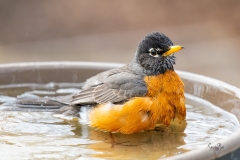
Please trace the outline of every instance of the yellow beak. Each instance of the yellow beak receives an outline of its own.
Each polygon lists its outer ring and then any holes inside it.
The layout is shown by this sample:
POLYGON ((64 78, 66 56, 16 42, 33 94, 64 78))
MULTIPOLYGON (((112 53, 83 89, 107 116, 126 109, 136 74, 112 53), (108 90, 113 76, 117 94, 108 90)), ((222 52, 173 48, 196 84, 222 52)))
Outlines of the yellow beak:
POLYGON ((170 49, 161 55, 163 56, 168 56, 174 53, 183 49, 184 47, 183 46, 175 45, 176 46, 172 46, 169 48, 170 49))

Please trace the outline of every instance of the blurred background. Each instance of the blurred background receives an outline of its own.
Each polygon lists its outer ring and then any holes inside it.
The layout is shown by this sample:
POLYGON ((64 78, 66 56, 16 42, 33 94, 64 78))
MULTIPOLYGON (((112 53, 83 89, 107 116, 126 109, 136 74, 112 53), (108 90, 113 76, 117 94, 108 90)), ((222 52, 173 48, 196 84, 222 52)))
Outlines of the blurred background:
POLYGON ((205 0, 197 1, 187 0, 183 1, 163 0, 154 0, 148 1, 144 0, 118 1, 103 0, 99 1, 83 0, 73 0, 69 1, 63 0, 0 0, 0 63, 27 62, 52 61, 88 61, 109 62, 126 63, 130 62, 134 55, 137 46, 141 39, 148 33, 154 31, 159 31, 164 33, 171 38, 174 44, 184 45, 185 49, 176 54, 177 62, 175 69, 187 71, 212 77, 240 87, 240 55, 239 51, 240 47, 240 0, 205 0))

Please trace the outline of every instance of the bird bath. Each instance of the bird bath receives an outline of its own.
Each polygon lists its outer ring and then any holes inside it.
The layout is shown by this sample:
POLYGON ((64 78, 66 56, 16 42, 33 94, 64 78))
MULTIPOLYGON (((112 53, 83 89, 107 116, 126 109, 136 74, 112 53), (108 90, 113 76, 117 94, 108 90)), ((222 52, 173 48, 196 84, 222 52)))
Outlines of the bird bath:
MULTIPOLYGON (((1 111, 6 106, 0 106, 0 156, 6 159, 83 159, 87 158, 96 159, 159 159, 163 158, 170 159, 232 159, 240 157, 240 132, 239 128, 240 112, 240 89, 214 79, 203 76, 185 72, 177 71, 184 82, 187 101, 187 124, 177 125, 173 123, 169 128, 160 127, 156 130, 137 133, 129 135, 114 134, 115 141, 126 142, 121 145, 117 145, 113 148, 110 148, 109 137, 108 133, 98 131, 82 124, 76 119, 71 120, 57 117, 51 111, 37 112, 31 112, 1 111), (199 131, 190 130, 193 127, 200 129, 199 131), (200 125, 201 121, 206 121, 206 125, 200 125), (219 126, 215 129, 212 125, 219 126), (207 132, 203 134, 200 132, 207 132)), ((46 62, 44 63, 26 63, 6 64, 0 65, 0 103, 10 101, 18 95, 39 96, 52 96, 68 94, 79 91, 84 81, 88 78, 102 71, 120 66, 123 64, 80 62, 46 62)))

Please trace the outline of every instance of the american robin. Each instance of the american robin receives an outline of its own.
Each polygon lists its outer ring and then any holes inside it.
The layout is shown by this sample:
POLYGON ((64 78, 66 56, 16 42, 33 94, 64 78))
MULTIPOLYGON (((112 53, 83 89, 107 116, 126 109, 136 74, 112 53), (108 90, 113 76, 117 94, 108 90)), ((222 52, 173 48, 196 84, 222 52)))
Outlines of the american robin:
POLYGON ((85 84, 81 92, 73 96, 70 105, 74 106, 89 105, 95 105, 88 112, 89 125, 102 131, 115 132, 119 132, 125 134, 129 134, 146 130, 154 129, 157 123, 169 126, 171 121, 176 117, 180 120, 184 120, 186 116, 186 112, 184 92, 184 85, 180 78, 174 70, 175 58, 174 53, 182 49, 182 46, 174 45, 172 41, 167 36, 162 33, 154 32, 145 36, 138 46, 135 56, 131 62, 123 67, 110 70, 100 73, 88 79, 85 84))
POLYGON ((86 81, 82 91, 80 93, 66 97, 60 97, 44 100, 39 99, 37 100, 18 100, 19 107, 28 107, 30 104, 37 105, 41 108, 44 101, 44 106, 49 105, 49 108, 55 108, 51 106, 69 104, 73 110, 73 111, 67 107, 60 108, 60 110, 66 111, 70 114, 75 114, 75 109, 85 105, 90 105, 91 107, 86 113, 89 125, 103 131, 107 131, 111 133, 118 132, 125 134, 129 134, 146 130, 154 129, 157 124, 162 124, 169 127, 171 120, 176 118, 181 121, 185 119, 186 115, 185 99, 184 94, 184 85, 180 78, 174 70, 175 58, 174 53, 182 49, 182 46, 174 45, 172 41, 167 36, 162 33, 154 32, 153 33, 147 34, 140 43, 133 59, 130 63, 122 67, 106 71, 98 74, 90 78, 86 81))

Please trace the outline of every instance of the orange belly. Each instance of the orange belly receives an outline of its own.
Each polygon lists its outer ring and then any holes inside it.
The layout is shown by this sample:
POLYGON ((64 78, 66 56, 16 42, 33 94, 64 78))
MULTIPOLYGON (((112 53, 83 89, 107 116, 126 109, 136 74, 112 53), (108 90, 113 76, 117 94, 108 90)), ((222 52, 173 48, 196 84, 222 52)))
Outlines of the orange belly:
POLYGON ((141 131, 146 130, 154 129, 157 123, 169 126, 170 122, 176 117, 181 120, 184 120, 186 116, 185 100, 184 93, 184 87, 183 83, 178 75, 173 71, 168 71, 163 74, 156 76, 149 76, 144 79, 147 85, 148 91, 145 97, 135 97, 123 104, 117 104, 117 105, 109 103, 105 104, 101 104, 91 110, 89 114, 90 126, 94 127, 100 130, 111 132, 121 132, 119 133, 129 134, 141 131))

